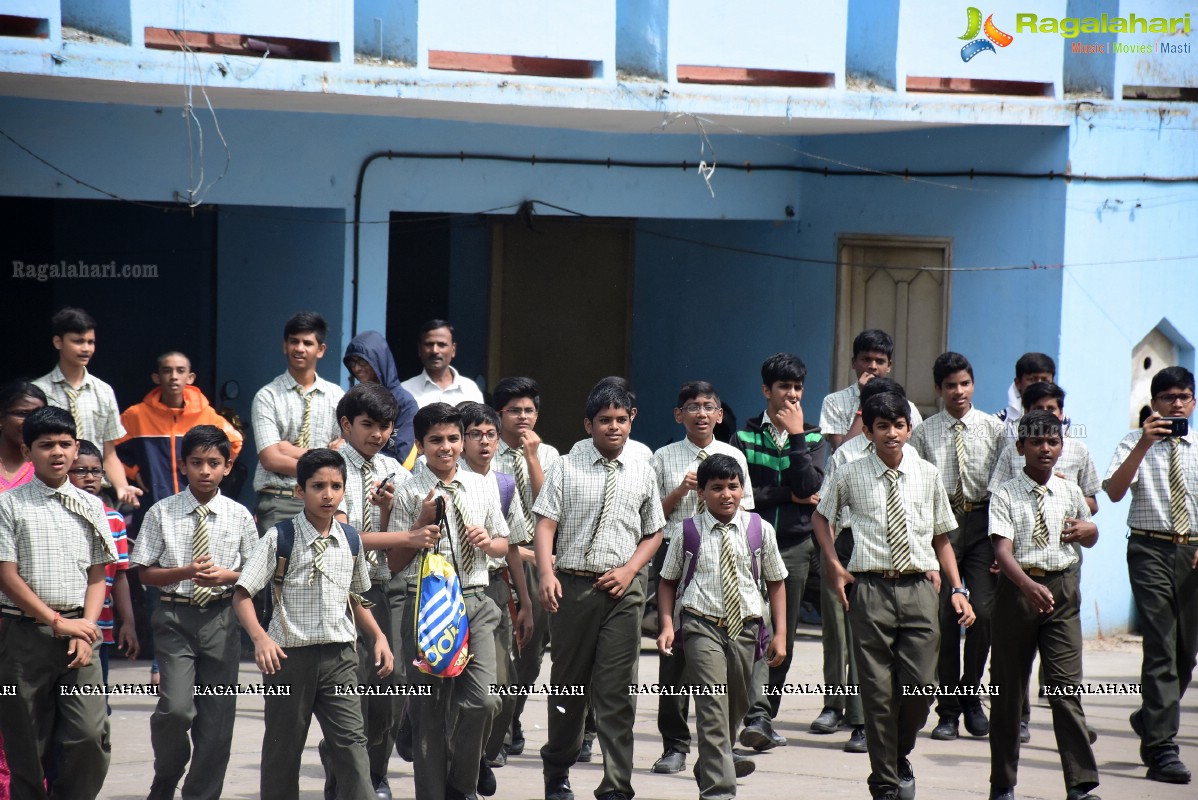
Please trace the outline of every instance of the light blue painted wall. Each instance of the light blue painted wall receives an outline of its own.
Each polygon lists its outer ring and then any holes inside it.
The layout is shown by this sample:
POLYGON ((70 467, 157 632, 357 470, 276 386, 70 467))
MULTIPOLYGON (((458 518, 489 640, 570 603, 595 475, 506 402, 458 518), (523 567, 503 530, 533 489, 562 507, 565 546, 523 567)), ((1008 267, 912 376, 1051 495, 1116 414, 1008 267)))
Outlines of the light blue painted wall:
MULTIPOLYGON (((1198 342, 1198 249, 1191 234, 1198 198, 1196 184, 1148 184, 1132 181, 1117 183, 1073 183, 1068 191, 1068 215, 1063 290, 1059 380, 1069 393, 1067 407, 1071 417, 1086 426, 1087 440, 1101 475, 1105 475, 1118 441, 1130 430, 1131 349, 1163 318, 1191 345, 1198 342)), ((1176 118, 1134 120, 1102 114, 1080 121, 1070 135, 1070 155, 1075 171, 1094 174, 1184 176, 1198 175, 1198 132, 1185 123, 1184 106, 1178 106, 1176 118)), ((1087 557, 1083 574, 1083 622, 1088 633, 1120 631, 1128 625, 1132 604, 1125 557, 1128 499, 1116 504, 1100 493, 1099 544, 1087 557)), ((1182 365, 1195 369, 1193 349, 1181 353, 1182 365)))
MULTIPOLYGON (((825 260, 835 259, 838 236, 845 234, 873 234, 951 238, 954 268, 1060 263, 1062 254, 1064 184, 1007 179, 850 177, 830 178, 808 175, 802 180, 802 256, 825 260)), ((952 275, 948 346, 970 358, 977 376, 976 406, 989 412, 1003 407, 1017 357, 1030 349, 1056 354, 1060 319, 1060 273, 1049 270, 957 272, 952 275)), ((802 148, 814 156, 808 163, 833 167, 847 162, 885 171, 976 169, 1019 172, 1062 171, 1065 161, 1065 132, 1050 128, 972 128, 803 139, 802 148)))

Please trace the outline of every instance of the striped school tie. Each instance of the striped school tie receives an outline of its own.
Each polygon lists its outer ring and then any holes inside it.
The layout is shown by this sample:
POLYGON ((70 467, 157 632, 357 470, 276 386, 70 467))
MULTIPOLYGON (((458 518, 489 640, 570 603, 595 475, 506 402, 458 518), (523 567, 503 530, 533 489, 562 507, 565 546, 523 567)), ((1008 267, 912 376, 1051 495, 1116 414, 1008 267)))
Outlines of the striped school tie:
MULTIPOLYGON (((194 561, 210 554, 209 541, 209 532, 207 518, 211 511, 206 505, 198 505, 195 509, 196 521, 193 537, 192 555, 194 561)), ((206 606, 213 598, 216 592, 214 588, 193 584, 192 595, 192 601, 201 607, 206 606)))
POLYGON ((1048 486, 1038 485, 1031 490, 1036 497, 1037 514, 1032 539, 1033 546, 1039 549, 1047 548, 1049 544, 1049 533, 1046 521, 1046 496, 1048 492, 1048 486))
POLYGON ((885 474, 889 481, 887 501, 887 522, 886 539, 891 554, 892 568, 900 572, 911 571, 914 567, 911 553, 904 507, 900 495, 898 486, 899 472, 893 469, 888 469, 885 474))
POLYGON ((79 396, 81 389, 77 389, 64 382, 62 385, 68 400, 68 409, 74 421, 76 428, 77 434, 81 439, 84 434, 82 429, 80 413, 78 403, 79 396))
POLYGON ((591 555, 595 541, 605 528, 612 509, 615 503, 617 476, 617 471, 620 465, 616 460, 601 459, 601 463, 606 471, 602 504, 595 531, 587 548, 585 556, 588 563, 591 559, 591 555))
POLYGON ((512 449, 514 461, 514 478, 521 497, 523 514, 530 536, 535 532, 535 520, 531 510, 533 500, 531 491, 525 452, 522 448, 512 449))
POLYGON ((1185 484, 1181 464, 1181 438, 1173 437, 1168 440, 1171 448, 1169 456, 1168 474, 1170 509, 1173 528, 1173 532, 1178 535, 1187 536, 1191 533, 1191 521, 1186 504, 1185 484))
POLYGON ((963 480, 966 458, 965 446, 963 433, 965 429, 964 423, 959 421, 952 425, 954 449, 956 458, 957 480, 950 498, 950 503, 954 509, 961 509, 965 502, 963 486, 963 480))
MULTIPOLYGON (((700 494, 697 509, 697 514, 702 515, 705 511, 705 502, 700 494)), ((701 449, 696 455, 697 460, 701 463, 707 459, 708 455, 706 451, 701 449)))
MULTIPOLYGON (((75 497, 62 492, 57 492, 56 496, 66 509, 71 513, 83 519, 89 526, 95 535, 100 538, 102 542, 111 542, 111 533, 106 530, 101 530, 97 525, 85 506, 75 497)), ((105 549, 111 553, 113 549, 105 545, 105 549)))
MULTIPOLYGON (((362 496, 362 507, 359 528, 359 532, 371 532, 373 528, 373 507, 371 503, 371 499, 373 492, 372 484, 373 476, 373 471, 370 463, 363 463, 361 470, 362 496)), ((378 564, 382 551, 374 550, 365 550, 366 561, 373 566, 378 564)))
POLYGON ((311 448, 312 405, 314 397, 314 391, 305 394, 302 386, 296 385, 295 389, 302 399, 304 404, 301 426, 297 442, 296 443, 297 447, 305 449, 311 448))
POLYGON ((465 529, 471 525, 470 518, 465 508, 461 493, 461 486, 456 480, 448 484, 439 481, 438 487, 445 491, 449 496, 454 510, 457 526, 457 536, 462 559, 462 575, 458 577, 465 587, 464 577, 474 573, 477 548, 467 542, 465 529))
POLYGON ((324 571, 324 554, 331 541, 331 534, 328 536, 322 536, 318 535, 313 542, 314 551, 313 564, 313 568, 308 581, 308 585, 312 585, 315 581, 318 574, 324 571))
POLYGON ((735 553, 731 535, 735 529, 732 524, 718 524, 713 527, 721 535, 721 554, 720 561, 721 583, 724 606, 724 617, 729 639, 736 639, 743 630, 743 615, 735 553))

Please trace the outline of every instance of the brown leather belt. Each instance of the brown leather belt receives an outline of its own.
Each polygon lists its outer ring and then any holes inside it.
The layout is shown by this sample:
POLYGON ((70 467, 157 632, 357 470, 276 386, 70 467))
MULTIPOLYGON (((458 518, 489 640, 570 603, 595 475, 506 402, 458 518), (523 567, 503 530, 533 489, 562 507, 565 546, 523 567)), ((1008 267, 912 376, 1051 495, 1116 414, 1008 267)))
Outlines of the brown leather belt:
POLYGON ((1191 543, 1189 535, 1162 532, 1131 528, 1130 530, 1132 534, 1156 540, 1168 542, 1178 545, 1187 545, 1191 543))
POLYGON ((579 577, 583 578, 596 579, 604 573, 570 569, 556 566, 555 571, 559 573, 574 577, 579 577))
POLYGON ((915 570, 909 571, 887 570, 866 570, 857 574, 866 574, 881 577, 890 580, 897 580, 908 577, 919 575, 925 575, 925 571, 915 570))
POLYGON ((1064 574, 1065 570, 1047 571, 1037 567, 1022 567, 1023 571, 1030 577, 1052 577, 1064 574))

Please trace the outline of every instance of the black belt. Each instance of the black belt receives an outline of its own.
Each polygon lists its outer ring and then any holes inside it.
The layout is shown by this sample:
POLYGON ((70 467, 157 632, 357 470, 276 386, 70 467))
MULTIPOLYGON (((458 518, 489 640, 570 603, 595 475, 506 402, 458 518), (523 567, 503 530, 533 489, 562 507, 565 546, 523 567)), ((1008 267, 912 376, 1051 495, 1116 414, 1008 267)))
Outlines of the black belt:
POLYGON ((1168 542, 1178 545, 1187 545, 1191 543, 1190 539, 1190 535, 1145 530, 1141 529, 1131 528, 1130 531, 1132 534, 1156 540, 1168 542))
MULTIPOLYGON (((718 627, 723 628, 727 628, 727 619, 723 617, 718 617, 700 613, 687 609, 683 613, 708 622, 718 627)), ((748 623, 757 619, 747 617, 743 620, 742 624, 748 623)))
POLYGON ((1055 577, 1064 574, 1066 570, 1049 571, 1035 567, 1021 567, 1026 574, 1031 577, 1055 577))
POLYGON ((925 576, 927 572, 918 570, 907 571, 889 570, 864 570, 853 574, 858 575, 862 574, 875 576, 889 580, 900 580, 904 578, 915 576, 925 576))
POLYGON ((990 502, 989 498, 978 501, 965 501, 953 509, 965 513, 971 513, 975 511, 984 510, 988 508, 990 502))
MULTIPOLYGON (((34 617, 27 615, 20 608, 5 606, 0 606, 0 616, 6 617, 20 622, 37 624, 45 626, 48 624, 39 621, 34 617)), ((64 611, 55 611, 58 615, 65 619, 79 619, 83 618, 83 609, 78 607, 64 611)))
MULTIPOLYGON (((160 593, 159 597, 159 601, 171 604, 195 606, 200 606, 200 604, 190 597, 176 594, 164 593, 160 593)), ((212 596, 205 605, 209 606, 222 601, 231 599, 233 594, 231 591, 212 596)))
POLYGON ((559 573, 574 577, 587 578, 594 580, 598 578, 604 573, 570 569, 556 566, 555 571, 559 573))

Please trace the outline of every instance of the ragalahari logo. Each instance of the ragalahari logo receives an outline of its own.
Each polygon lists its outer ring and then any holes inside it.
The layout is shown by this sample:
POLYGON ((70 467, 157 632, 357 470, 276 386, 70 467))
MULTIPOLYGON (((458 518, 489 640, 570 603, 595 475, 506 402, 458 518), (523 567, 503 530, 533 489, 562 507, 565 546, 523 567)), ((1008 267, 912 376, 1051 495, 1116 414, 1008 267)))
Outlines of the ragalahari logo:
POLYGON ((993 14, 989 15, 983 24, 981 11, 975 7, 967 7, 967 31, 958 39, 970 41, 960 49, 963 62, 967 62, 983 51, 997 52, 994 46, 1006 47, 1012 43, 1014 37, 1002 31, 993 24, 993 14), (979 31, 984 33, 984 38, 978 38, 979 31))

